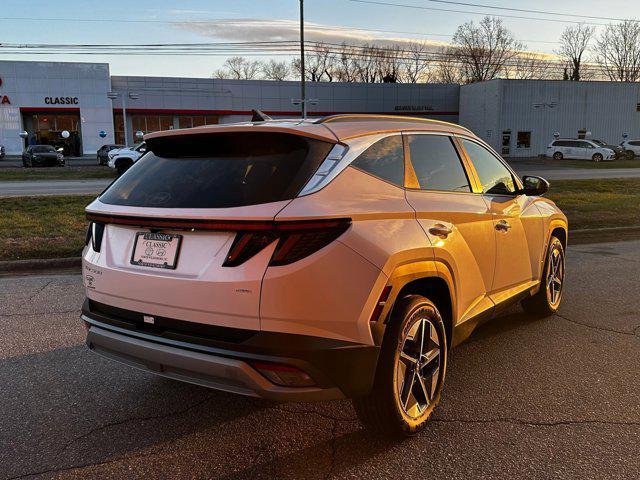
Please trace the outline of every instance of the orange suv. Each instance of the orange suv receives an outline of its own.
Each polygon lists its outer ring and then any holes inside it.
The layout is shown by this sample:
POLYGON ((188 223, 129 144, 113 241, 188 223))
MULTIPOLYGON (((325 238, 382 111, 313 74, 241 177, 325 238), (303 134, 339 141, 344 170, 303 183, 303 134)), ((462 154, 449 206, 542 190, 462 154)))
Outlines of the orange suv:
POLYGON ((567 219, 553 202, 542 197, 549 184, 538 176, 520 179, 489 146, 461 126, 438 121, 394 116, 336 115, 313 121, 261 121, 160 132, 146 135, 147 153, 85 209, 91 223, 83 256, 83 273, 86 296, 82 314, 89 348, 98 354, 160 375, 226 391, 278 400, 306 401, 352 397, 358 415, 367 428, 410 436, 422 427, 440 399, 451 347, 465 339, 479 322, 497 313, 505 306, 521 300, 524 310, 540 315, 552 315, 560 304, 564 279, 564 254, 567 241, 567 219))

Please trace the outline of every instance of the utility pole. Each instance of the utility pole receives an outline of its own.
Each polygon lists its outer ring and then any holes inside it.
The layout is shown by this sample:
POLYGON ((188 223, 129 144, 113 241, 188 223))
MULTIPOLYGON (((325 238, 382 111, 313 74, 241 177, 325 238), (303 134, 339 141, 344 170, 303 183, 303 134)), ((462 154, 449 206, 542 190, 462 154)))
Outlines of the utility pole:
POLYGON ((304 0, 299 0, 300 6, 300 48, 301 56, 300 60, 301 82, 301 114, 303 119, 305 119, 307 114, 306 97, 305 70, 305 53, 304 46, 305 48, 304 33, 304 0))

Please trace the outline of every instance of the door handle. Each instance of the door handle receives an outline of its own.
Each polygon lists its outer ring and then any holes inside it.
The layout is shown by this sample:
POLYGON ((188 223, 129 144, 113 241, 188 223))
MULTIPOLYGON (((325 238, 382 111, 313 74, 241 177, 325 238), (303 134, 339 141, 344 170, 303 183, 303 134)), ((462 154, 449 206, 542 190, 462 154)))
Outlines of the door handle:
POLYGON ((445 238, 450 234, 452 233, 452 229, 442 224, 437 224, 430 228, 429 229, 429 233, 440 238, 445 238))
POLYGON ((501 220, 496 223, 495 228, 496 230, 506 232, 511 228, 511 226, 508 222, 504 220, 501 220))

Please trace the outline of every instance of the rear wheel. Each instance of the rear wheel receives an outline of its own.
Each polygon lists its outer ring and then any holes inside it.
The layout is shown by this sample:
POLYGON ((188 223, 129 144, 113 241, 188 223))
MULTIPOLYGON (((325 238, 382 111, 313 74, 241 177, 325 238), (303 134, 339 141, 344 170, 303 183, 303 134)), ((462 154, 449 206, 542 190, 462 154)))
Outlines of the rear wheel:
POLYGON ((539 291, 534 295, 526 299, 521 302, 523 309, 528 313, 543 317, 549 316, 555 313, 558 309, 561 301, 565 275, 565 257, 564 248, 561 241, 556 237, 552 236, 550 242, 545 263, 541 285, 539 291))
POLYGON ((394 308, 394 314, 384 338, 373 388, 369 395, 353 400, 355 410, 360 420, 366 428, 380 434, 400 436, 410 436, 421 430, 439 401, 445 378, 448 351, 445 326, 435 305, 426 298, 416 294, 402 298, 394 308))
POLYGON ((563 158, 563 154, 560 152, 555 152, 553 155, 553 159, 556 160, 562 160, 563 158))
POLYGON ((595 162, 601 162, 603 159, 603 155, 599 153, 597 153, 592 156, 592 160, 595 162))
POLYGON ((627 160, 633 160, 635 157, 635 155, 633 151, 632 150, 628 150, 625 152, 625 156, 627 160))

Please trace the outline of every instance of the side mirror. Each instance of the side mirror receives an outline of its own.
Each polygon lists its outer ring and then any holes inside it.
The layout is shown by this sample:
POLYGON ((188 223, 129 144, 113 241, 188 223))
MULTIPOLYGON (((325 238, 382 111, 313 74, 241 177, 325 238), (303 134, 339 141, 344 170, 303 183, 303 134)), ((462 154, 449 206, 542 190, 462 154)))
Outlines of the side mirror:
POLYGON ((521 192, 522 193, 528 196, 540 196, 545 194, 549 189, 550 185, 548 181, 541 177, 535 176, 524 176, 523 181, 524 187, 521 192))

